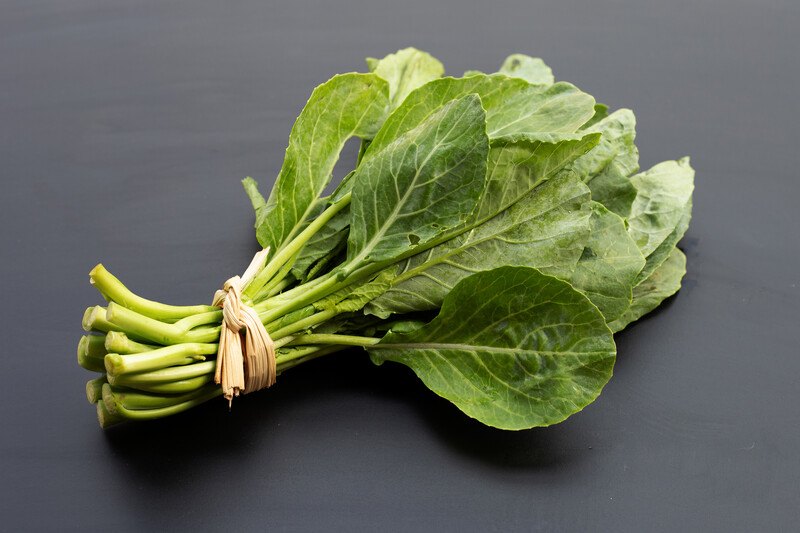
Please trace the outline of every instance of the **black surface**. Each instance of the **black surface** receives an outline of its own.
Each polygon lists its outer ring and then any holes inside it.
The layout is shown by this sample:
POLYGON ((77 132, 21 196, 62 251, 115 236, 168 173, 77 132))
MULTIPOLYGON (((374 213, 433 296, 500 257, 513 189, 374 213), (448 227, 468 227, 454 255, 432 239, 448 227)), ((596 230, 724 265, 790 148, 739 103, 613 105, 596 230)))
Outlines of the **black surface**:
POLYGON ((800 519, 800 430, 798 330, 800 311, 798 109, 800 4, 790 1, 563 1, 540 7, 528 2, 364 2, 196 2, 3 2, 0 6, 0 244, 2 374, 0 458, 2 530, 66 530, 217 529, 229 524, 236 530, 388 530, 759 531, 795 530, 800 519), (482 427, 427 391, 408 370, 394 366, 374 367, 357 351, 284 374, 275 389, 238 402, 230 415, 222 402, 158 423, 100 431, 82 390, 88 374, 77 367, 74 354, 83 310, 99 299, 87 282, 87 271, 100 259, 138 292, 181 304, 209 300, 220 282, 244 268, 255 249, 252 216, 238 179, 250 174, 267 185, 280 166, 290 126, 313 87, 338 71, 363 70, 363 56, 386 54, 409 44, 434 52, 455 75, 469 68, 493 71, 507 54, 518 50, 543 56, 560 78, 572 81, 613 107, 630 106, 637 114, 642 167, 690 153, 697 172, 694 219, 684 242, 689 268, 682 292, 653 316, 620 335, 616 374, 598 401, 560 426, 509 434, 482 427))

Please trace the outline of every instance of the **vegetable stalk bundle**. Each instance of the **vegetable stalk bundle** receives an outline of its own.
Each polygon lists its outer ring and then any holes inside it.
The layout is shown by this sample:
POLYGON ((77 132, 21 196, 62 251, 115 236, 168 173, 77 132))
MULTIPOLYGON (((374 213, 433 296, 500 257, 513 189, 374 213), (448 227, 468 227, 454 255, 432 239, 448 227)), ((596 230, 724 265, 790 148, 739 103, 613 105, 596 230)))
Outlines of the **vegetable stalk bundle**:
MULTIPOLYGON (((511 55, 496 74, 468 71, 462 78, 444 77, 443 64, 428 54, 411 48, 367 62, 370 72, 338 75, 316 88, 293 126, 283 165, 267 200, 250 177, 243 184, 255 210, 257 239, 263 248, 242 282, 241 303, 253 311, 271 339, 276 373, 333 352, 362 346, 377 365, 389 360, 409 366, 427 387, 482 423, 506 430, 556 424, 593 402, 611 376, 616 354, 613 334, 652 310, 680 288, 686 258, 676 246, 689 225, 694 174, 686 158, 639 171, 633 112, 623 109, 613 112, 570 83, 555 82, 551 71, 539 58, 511 55), (345 142, 353 136, 362 140, 357 164, 330 196, 323 195, 345 142)), ((224 394, 215 379, 224 311, 213 305, 172 306, 138 297, 100 264, 90 272, 90 280, 109 303, 87 309, 78 350, 79 364, 102 375, 86 384, 103 428, 125 420, 146 420, 172 415, 224 394)))

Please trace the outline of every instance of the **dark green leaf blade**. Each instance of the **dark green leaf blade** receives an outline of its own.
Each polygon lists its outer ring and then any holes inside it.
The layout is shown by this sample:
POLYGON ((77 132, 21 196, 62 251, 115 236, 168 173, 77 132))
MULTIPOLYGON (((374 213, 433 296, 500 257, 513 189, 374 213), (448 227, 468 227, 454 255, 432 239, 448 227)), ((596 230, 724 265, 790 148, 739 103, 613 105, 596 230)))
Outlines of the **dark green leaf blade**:
POLYGON ((471 230, 400 263, 392 288, 369 304, 365 311, 383 317, 395 314, 439 308, 448 292, 461 280, 476 272, 489 270, 502 266, 525 266, 534 267, 547 274, 565 278, 570 277, 583 250, 589 233, 590 194, 586 186, 574 176, 564 175, 544 183, 510 208, 471 230))
POLYGON ((636 188, 627 177, 638 169, 638 150, 634 143, 635 139, 635 117, 629 109, 622 109, 598 119, 598 114, 603 115, 607 109, 600 109, 595 115, 590 126, 584 126, 583 131, 602 134, 602 138, 596 147, 575 161, 571 167, 591 188, 594 200, 601 203, 607 208, 622 217, 629 216, 632 204, 636 196, 636 188))
POLYGON ((574 160, 592 149, 600 139, 600 134, 594 133, 580 136, 566 134, 563 139, 548 142, 521 138, 516 140, 499 140, 494 142, 490 148, 485 189, 472 219, 477 222, 482 222, 494 216, 518 201, 543 182, 555 176, 574 160))
POLYGON ((681 281, 686 272, 686 257, 678 248, 674 248, 665 261, 646 279, 634 288, 632 303, 628 310, 617 319, 609 323, 609 327, 615 332, 621 331, 628 325, 654 310, 666 299, 676 293, 681 288, 681 281))
POLYGON ((431 323, 407 334, 390 333, 378 344, 368 349, 375 364, 390 360, 409 366, 432 391, 452 402, 466 414, 490 426, 514 430, 554 424, 581 410, 596 398, 611 376, 616 352, 612 335, 599 311, 582 295, 567 283, 529 268, 504 267, 473 275, 460 282, 447 296, 439 314, 431 323))
POLYGON ((687 157, 677 161, 665 161, 644 172, 631 177, 631 181, 638 191, 632 207, 629 219, 629 233, 640 248, 645 258, 656 250, 674 231, 686 214, 686 207, 691 197, 694 187, 694 172, 687 157))
MULTIPOLYGON (((262 247, 270 247, 274 253, 291 237, 305 221, 316 200, 330 180, 333 169, 345 142, 351 137, 371 138, 384 121, 388 108, 388 84, 375 74, 363 74, 350 73, 335 76, 315 89, 292 129, 283 165, 268 200, 257 208, 256 215, 257 238, 262 247)), ((253 187, 248 187, 248 194, 253 198, 253 187)))
POLYGON ((655 250, 651 254, 646 257, 646 263, 636 280, 637 284, 642 282, 652 274, 669 256, 677 244, 683 237, 687 230, 691 220, 692 212, 693 200, 690 198, 685 207, 681 218, 675 228, 655 250))
POLYGON ((416 128, 397 138, 383 150, 362 162, 353 178, 350 233, 348 243, 348 263, 352 266, 392 259, 428 242, 444 231, 464 223, 474 209, 485 183, 486 161, 489 147, 485 129, 485 114, 478 95, 468 95, 445 105, 416 128))
POLYGON ((635 144, 636 122, 633 112, 628 109, 619 109, 582 131, 602 134, 602 138, 596 147, 573 164, 572 169, 587 183, 602 171, 612 161, 616 164, 619 171, 626 177, 639 169, 638 157, 638 149, 635 144))
POLYGON ((379 151, 398 136, 415 127, 447 102, 468 94, 479 94, 487 116, 487 134, 493 139, 507 136, 522 135, 547 141, 547 135, 557 133, 573 133, 594 114, 594 99, 571 84, 561 82, 548 86, 534 86, 519 78, 510 78, 502 74, 486 75, 480 74, 464 78, 445 77, 430 82, 410 93, 403 103, 392 113, 373 141, 365 157, 372 151, 379 151))
POLYGON ((616 163, 612 161, 588 182, 589 187, 592 192, 592 198, 603 205, 608 209, 621 217, 626 218, 630 215, 631 208, 637 193, 636 189, 627 176, 623 174, 616 163))
POLYGON ((608 321, 616 319, 630 306, 632 291, 637 276, 645 264, 645 260, 635 243, 627 233, 624 220, 601 205, 593 202, 593 211, 590 223, 591 233, 581 258, 578 262, 571 278, 573 286, 585 294, 600 310, 608 321))

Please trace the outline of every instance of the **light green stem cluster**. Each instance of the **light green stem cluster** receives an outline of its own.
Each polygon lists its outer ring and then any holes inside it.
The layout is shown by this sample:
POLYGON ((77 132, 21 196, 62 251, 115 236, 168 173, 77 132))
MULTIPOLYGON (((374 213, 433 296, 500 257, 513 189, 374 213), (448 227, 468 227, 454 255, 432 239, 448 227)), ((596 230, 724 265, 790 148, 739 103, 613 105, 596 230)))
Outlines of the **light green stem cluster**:
MULTIPOLYGON (((220 309, 209 305, 174 306, 143 298, 131 291, 102 265, 97 265, 90 273, 90 281, 108 301, 107 306, 91 306, 83 316, 83 328, 90 333, 79 340, 78 361, 83 368, 103 374, 87 383, 87 399, 96 404, 99 421, 105 427, 127 420, 153 419, 178 413, 221 395, 221 389, 214 381, 222 314, 220 309)), ((378 342, 378 338, 333 333, 329 327, 325 333, 313 333, 314 329, 335 319, 342 312, 335 307, 318 308, 315 303, 365 277, 364 272, 342 279, 331 273, 301 285, 289 275, 291 264, 298 251, 327 221, 350 202, 347 195, 328 208, 268 261, 245 291, 246 302, 257 309, 275 344, 278 373, 321 356, 354 346, 369 346, 378 342)))

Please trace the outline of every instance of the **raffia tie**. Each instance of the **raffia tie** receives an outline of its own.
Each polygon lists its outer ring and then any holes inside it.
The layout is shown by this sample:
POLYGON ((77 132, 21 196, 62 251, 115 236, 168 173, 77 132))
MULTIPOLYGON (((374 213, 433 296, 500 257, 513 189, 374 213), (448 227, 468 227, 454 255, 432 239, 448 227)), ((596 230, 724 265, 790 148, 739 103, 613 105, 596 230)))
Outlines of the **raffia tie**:
POLYGON ((264 264, 269 250, 261 250, 254 258, 242 277, 235 276, 227 280, 221 290, 216 291, 212 305, 222 308, 223 318, 220 335, 215 374, 215 383, 220 384, 225 397, 231 405, 233 397, 259 390, 274 385, 276 378, 276 359, 274 343, 261 322, 255 309, 244 304, 242 300, 242 291, 252 280, 264 264))

